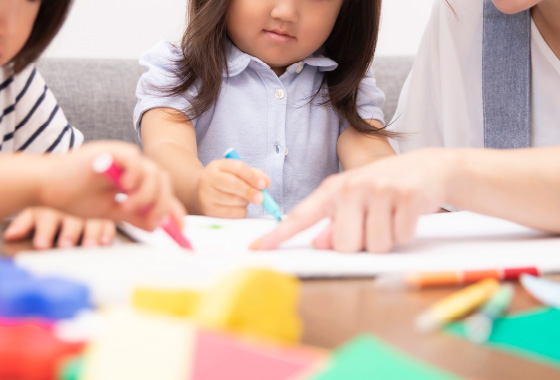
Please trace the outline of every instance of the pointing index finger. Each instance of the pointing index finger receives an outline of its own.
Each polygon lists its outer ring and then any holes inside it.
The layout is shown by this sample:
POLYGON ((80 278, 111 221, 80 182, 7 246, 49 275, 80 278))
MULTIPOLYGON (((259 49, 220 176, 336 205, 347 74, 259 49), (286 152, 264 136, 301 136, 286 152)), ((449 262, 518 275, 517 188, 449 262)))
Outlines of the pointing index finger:
POLYGON ((318 190, 302 201, 273 231, 257 240, 251 244, 250 248, 256 250, 267 250, 274 249, 282 243, 300 232, 308 228, 329 215, 330 211, 329 202, 329 198, 324 191, 318 190))

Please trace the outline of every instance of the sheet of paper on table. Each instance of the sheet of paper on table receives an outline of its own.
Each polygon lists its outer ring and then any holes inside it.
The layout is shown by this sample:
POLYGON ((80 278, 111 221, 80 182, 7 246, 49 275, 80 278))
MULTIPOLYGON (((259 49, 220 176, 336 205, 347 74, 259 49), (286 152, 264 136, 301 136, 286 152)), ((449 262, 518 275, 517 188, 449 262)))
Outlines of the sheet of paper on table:
POLYGON ((40 253, 32 252, 19 254, 15 260, 21 265, 39 274, 63 275, 90 283, 116 298, 121 298, 136 284, 165 284, 187 286, 205 286, 216 276, 235 268, 248 266, 265 267, 307 278, 322 277, 361 277, 387 273, 417 271, 535 266, 545 270, 560 270, 560 237, 540 232, 508 221, 467 212, 428 215, 420 218, 415 241, 405 248, 397 248, 389 254, 344 254, 331 251, 320 251, 312 248, 311 239, 327 224, 326 220, 286 242, 278 251, 250 251, 246 248, 255 239, 274 228, 276 222, 271 219, 250 219, 232 220, 193 216, 188 216, 185 232, 195 247, 195 254, 182 250, 161 230, 149 233, 127 225, 123 227, 124 231, 142 244, 120 244, 107 248, 54 250, 40 253))
MULTIPOLYGON (((420 217, 415 241, 410 246, 397 248, 389 254, 344 254, 331 251, 320 251, 312 248, 311 241, 329 222, 324 220, 285 243, 277 251, 250 251, 247 247, 256 239, 274 228, 276 224, 272 219, 245 219, 237 220, 190 216, 186 218, 185 233, 193 243, 197 256, 223 260, 267 265, 277 269, 304 277, 357 276, 368 276, 389 272, 452 269, 474 269, 504 267, 537 266, 543 269, 560 269, 560 237, 538 231, 504 220, 468 212, 454 212, 420 217)), ((160 249, 175 249, 176 245, 161 229, 151 233, 125 224, 124 231, 135 240, 160 249)))

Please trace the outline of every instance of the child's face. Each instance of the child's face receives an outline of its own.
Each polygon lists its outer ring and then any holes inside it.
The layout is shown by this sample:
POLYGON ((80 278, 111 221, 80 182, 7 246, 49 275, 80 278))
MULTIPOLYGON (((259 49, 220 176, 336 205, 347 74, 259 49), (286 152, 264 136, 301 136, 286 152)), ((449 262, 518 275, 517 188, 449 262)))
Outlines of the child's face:
POLYGON ((542 2, 542 0, 493 0, 493 2, 498 9, 503 12, 507 14, 514 14, 528 9, 542 2))
POLYGON ((277 74, 282 73, 288 65, 302 60, 321 47, 331 33, 344 0, 231 0, 227 14, 227 31, 234 44, 241 50, 258 58, 272 67, 277 74))
POLYGON ((10 62, 24 46, 30 35, 41 4, 41 0, 0 0, 0 66, 10 62))

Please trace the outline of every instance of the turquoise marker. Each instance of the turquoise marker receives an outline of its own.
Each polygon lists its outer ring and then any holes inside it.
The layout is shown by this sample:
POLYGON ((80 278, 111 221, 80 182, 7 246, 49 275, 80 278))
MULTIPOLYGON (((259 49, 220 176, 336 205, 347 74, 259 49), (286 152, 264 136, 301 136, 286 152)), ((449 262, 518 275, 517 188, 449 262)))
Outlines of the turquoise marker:
MULTIPOLYGON (((274 200, 267 190, 263 189, 261 191, 263 195, 263 200, 262 204, 266 211, 272 215, 279 223, 281 220, 282 214, 278 205, 274 200)), ((224 157, 230 159, 242 160, 237 153, 234 148, 230 148, 225 152, 224 157)))
POLYGON ((494 320, 502 316, 510 304, 513 297, 514 291, 512 284, 504 284, 494 293, 488 301, 483 304, 476 314, 466 320, 465 325, 467 338, 476 343, 482 343, 487 341, 491 334, 494 320))

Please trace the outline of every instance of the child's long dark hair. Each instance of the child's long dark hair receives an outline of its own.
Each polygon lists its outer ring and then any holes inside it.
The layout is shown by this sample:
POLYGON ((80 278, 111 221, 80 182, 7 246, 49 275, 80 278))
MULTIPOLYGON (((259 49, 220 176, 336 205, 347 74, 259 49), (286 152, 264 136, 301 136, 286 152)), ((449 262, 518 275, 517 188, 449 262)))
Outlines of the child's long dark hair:
POLYGON ((37 60, 42 53, 52 41, 60 29, 64 22, 72 3, 72 0, 42 0, 39 11, 29 38, 24 46, 11 61, 13 64, 14 73, 18 73, 29 64, 37 60))
MULTIPOLYGON (((359 116, 356 103, 359 85, 373 59, 378 37, 381 7, 381 0, 344 0, 337 20, 330 35, 324 44, 322 52, 339 64, 336 70, 325 73, 323 84, 328 86, 329 98, 326 103, 330 102, 342 120, 346 120, 349 124, 361 132, 374 135, 393 136, 391 132, 373 127, 359 116)), ((215 101, 220 91, 223 70, 227 67, 226 47, 228 39, 226 27, 226 15, 229 4, 229 0, 190 0, 188 11, 188 26, 183 36, 181 46, 183 57, 177 63, 176 77, 179 78, 179 84, 167 90, 170 95, 178 95, 185 92, 199 80, 200 86, 197 97, 192 101, 192 107, 184 111, 192 120, 208 110, 215 101)))

